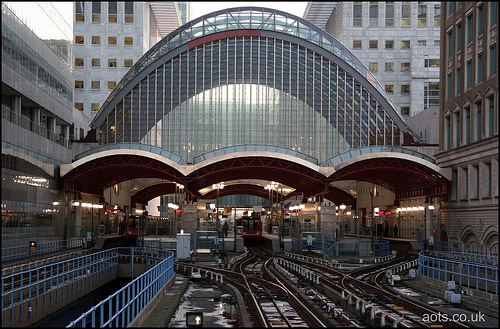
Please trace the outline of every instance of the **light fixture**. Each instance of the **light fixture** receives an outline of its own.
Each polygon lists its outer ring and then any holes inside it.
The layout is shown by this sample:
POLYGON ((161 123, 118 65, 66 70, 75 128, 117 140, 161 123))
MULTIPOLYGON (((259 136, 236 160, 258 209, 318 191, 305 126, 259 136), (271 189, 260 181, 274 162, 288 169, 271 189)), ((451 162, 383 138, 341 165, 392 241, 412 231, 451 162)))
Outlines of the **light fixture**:
POLYGON ((61 204, 61 203, 57 201, 55 201, 51 203, 55 206, 57 206, 61 204))
POLYGON ((351 215, 351 213, 352 212, 348 211, 347 210, 346 215, 350 216, 348 215, 351 215))
POLYGON ((175 204, 171 203, 167 203, 169 204, 167 205, 169 209, 170 208, 175 210, 179 209, 179 206, 175 204))
POLYGON ((345 204, 341 204, 339 208, 342 210, 345 210, 347 208, 345 204))
POLYGON ((304 204, 300 204, 299 207, 299 209, 304 209, 305 207, 305 205, 304 204))
POLYGON ((215 209, 216 205, 213 203, 210 204, 210 209, 213 209, 211 210, 215 209))
POLYGON ((425 207, 422 206, 418 206, 418 210, 425 210, 425 207))
POLYGON ((80 202, 78 201, 73 201, 72 203, 71 201, 71 206, 80 206, 80 202))
POLYGON ((428 208, 430 210, 434 210, 435 208, 435 206, 433 205, 429 205, 428 208))

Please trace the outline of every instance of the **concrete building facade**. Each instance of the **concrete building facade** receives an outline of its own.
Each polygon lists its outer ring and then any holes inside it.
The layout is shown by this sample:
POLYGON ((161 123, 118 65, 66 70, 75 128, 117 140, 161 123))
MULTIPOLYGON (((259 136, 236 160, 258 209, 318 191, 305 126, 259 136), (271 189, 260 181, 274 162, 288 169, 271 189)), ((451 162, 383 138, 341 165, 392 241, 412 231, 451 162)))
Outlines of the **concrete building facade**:
POLYGON ((439 165, 452 171, 452 182, 447 201, 443 204, 441 221, 444 229, 442 232, 443 238, 460 241, 466 245, 478 245, 484 250, 498 252, 498 89, 498 58, 496 49, 498 32, 498 5, 494 2, 446 2, 443 6, 443 19, 441 27, 442 40, 441 47, 441 87, 442 93, 440 103, 440 151, 436 156, 439 165))

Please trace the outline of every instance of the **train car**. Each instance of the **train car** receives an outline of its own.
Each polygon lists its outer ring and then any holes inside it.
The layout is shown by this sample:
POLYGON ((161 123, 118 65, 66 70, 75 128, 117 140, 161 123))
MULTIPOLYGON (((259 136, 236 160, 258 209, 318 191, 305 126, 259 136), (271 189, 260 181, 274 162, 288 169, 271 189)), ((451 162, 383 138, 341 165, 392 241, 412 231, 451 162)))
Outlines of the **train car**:
POLYGON ((141 220, 140 216, 130 216, 129 220, 125 223, 126 227, 126 235, 127 239, 134 239, 138 237, 141 233, 144 230, 140 228, 140 220, 141 220))
POLYGON ((262 236, 262 222, 260 216, 256 215, 251 216, 243 216, 238 219, 238 225, 243 227, 242 232, 242 236, 244 240, 260 240, 262 236))

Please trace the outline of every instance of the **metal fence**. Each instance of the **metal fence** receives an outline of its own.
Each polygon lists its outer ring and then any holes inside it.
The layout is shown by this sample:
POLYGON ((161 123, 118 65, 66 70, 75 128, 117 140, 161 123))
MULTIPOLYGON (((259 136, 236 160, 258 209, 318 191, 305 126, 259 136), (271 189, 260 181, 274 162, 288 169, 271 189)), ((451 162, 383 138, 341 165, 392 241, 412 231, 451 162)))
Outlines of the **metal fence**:
POLYGON ((303 232, 301 241, 293 241, 293 249, 297 251, 309 250, 316 251, 328 256, 333 257, 355 258, 358 257, 382 257, 390 254, 390 243, 386 240, 379 240, 374 242, 351 239, 328 241, 322 241, 322 237, 320 232, 303 232))
POLYGON ((144 253, 148 253, 150 257, 158 259, 159 263, 107 298, 94 306, 75 320, 70 323, 67 327, 96 327, 96 323, 100 327, 124 327, 128 326, 150 301, 174 276, 174 254, 164 250, 148 251, 148 249, 144 249, 144 253))
POLYGON ((490 293, 499 294, 498 285, 498 257, 468 253, 456 253, 434 252, 429 253, 421 251, 418 258, 418 270, 420 274, 442 281, 454 281, 460 286, 485 291, 490 293))
POLYGON ((49 253, 59 251, 63 249, 77 248, 82 247, 82 240, 80 237, 63 240, 49 240, 37 243, 36 251, 31 251, 29 246, 30 245, 26 244, 19 246, 4 248, 2 248, 2 263, 8 261, 49 253))
POLYGON ((42 266, 8 275, 2 277, 1 293, 2 319, 3 326, 13 326, 15 320, 17 325, 33 318, 39 319, 50 311, 54 311, 58 304, 62 304, 86 292, 97 284, 104 281, 104 276, 109 275, 110 269, 118 263, 118 250, 115 248, 42 266))

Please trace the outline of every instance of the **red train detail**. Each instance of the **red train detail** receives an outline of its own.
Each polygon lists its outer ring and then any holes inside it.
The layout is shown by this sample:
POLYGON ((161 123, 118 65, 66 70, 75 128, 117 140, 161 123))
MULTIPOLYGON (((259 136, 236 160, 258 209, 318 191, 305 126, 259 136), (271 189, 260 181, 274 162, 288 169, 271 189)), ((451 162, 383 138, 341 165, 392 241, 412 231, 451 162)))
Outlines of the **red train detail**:
POLYGON ((262 222, 260 216, 243 216, 237 220, 238 225, 243 227, 242 231, 242 235, 243 239, 257 239, 255 240, 261 239, 262 235, 262 222))

